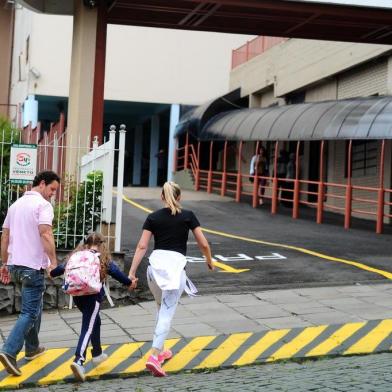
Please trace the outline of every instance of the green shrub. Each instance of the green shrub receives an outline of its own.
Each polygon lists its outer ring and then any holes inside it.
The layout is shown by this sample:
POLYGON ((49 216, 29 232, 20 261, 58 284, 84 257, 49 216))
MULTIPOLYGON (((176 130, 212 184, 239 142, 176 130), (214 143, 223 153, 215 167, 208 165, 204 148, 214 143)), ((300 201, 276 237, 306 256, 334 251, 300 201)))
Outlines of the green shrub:
POLYGON ((101 219, 103 176, 102 171, 96 171, 88 173, 86 180, 77 185, 69 176, 65 181, 67 185, 64 191, 65 198, 55 206, 55 215, 53 224, 56 247, 70 249, 74 248, 87 233, 95 230, 101 219))
MULTIPOLYGON (((9 121, 2 117, 0 117, 0 224, 2 224, 5 218, 9 205, 17 199, 18 186, 9 184, 9 176, 10 158, 11 144, 20 142, 21 131, 13 126, 9 121)), ((19 187, 22 193, 24 188, 19 187)))

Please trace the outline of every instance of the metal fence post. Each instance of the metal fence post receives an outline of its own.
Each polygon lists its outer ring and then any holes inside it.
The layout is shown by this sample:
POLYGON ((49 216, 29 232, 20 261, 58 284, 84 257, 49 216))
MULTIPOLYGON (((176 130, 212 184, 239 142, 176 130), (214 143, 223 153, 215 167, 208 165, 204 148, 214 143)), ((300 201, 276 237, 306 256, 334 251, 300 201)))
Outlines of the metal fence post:
POLYGON ((123 123, 119 129, 119 149, 118 164, 117 187, 116 215, 115 240, 115 251, 119 252, 121 248, 121 237, 122 229, 121 231, 122 221, 122 213, 123 191, 124 162, 126 128, 126 127, 123 123))
POLYGON ((385 140, 382 140, 381 147, 380 157, 379 182, 378 196, 377 211, 376 234, 380 234, 383 232, 384 220, 385 193, 384 188, 384 176, 385 154, 385 140))
POLYGON ((109 134, 109 144, 108 142, 109 150, 108 169, 105 173, 104 180, 104 215, 102 218, 105 222, 110 224, 112 221, 112 201, 113 197, 112 192, 113 187, 114 161, 115 148, 116 126, 111 124, 109 134))

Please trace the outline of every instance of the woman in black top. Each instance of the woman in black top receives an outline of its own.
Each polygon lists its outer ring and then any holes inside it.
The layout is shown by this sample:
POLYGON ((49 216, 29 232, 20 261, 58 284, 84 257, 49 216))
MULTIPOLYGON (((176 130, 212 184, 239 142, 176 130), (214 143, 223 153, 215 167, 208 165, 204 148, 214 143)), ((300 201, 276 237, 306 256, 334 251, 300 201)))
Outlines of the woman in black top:
POLYGON ((190 294, 195 288, 187 277, 184 268, 186 264, 186 248, 189 230, 192 230, 199 247, 205 257, 209 270, 214 269, 209 245, 200 227, 200 223, 192 211, 182 209, 179 203, 181 191, 178 185, 173 182, 166 182, 163 186, 161 197, 165 207, 149 215, 144 223, 142 235, 137 246, 129 274, 134 289, 137 283, 136 272, 139 265, 147 250, 150 239, 154 236, 154 249, 149 259, 150 264, 147 270, 147 278, 148 284, 158 306, 158 314, 151 352, 145 367, 150 370, 154 376, 161 377, 167 375, 161 366, 165 360, 170 359, 172 355, 171 350, 164 350, 164 341, 169 332, 172 319, 179 300, 184 289, 190 294))

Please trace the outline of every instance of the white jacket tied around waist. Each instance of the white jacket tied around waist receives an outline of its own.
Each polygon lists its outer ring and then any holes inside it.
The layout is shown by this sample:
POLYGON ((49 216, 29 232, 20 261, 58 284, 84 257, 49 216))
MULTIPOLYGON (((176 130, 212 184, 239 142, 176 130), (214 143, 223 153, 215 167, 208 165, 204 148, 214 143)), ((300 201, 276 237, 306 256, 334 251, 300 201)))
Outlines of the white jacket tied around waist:
MULTIPOLYGON (((161 290, 178 290, 180 287, 182 273, 187 263, 186 257, 182 254, 178 252, 158 249, 152 252, 149 258, 151 268, 154 279, 161 290)), ((186 279, 185 291, 188 295, 193 296, 197 293, 197 289, 187 276, 186 279)))

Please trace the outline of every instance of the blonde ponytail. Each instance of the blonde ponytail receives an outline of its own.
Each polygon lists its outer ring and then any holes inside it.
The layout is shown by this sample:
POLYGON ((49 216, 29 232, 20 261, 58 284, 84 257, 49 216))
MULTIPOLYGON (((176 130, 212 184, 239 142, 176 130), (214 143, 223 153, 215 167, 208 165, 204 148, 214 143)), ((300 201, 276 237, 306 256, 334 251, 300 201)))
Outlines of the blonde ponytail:
POLYGON ((181 192, 180 188, 176 183, 172 182, 165 182, 164 186, 163 184, 162 195, 164 200, 170 209, 172 215, 176 215, 176 214, 181 212, 181 206, 178 200, 181 194, 181 192))

